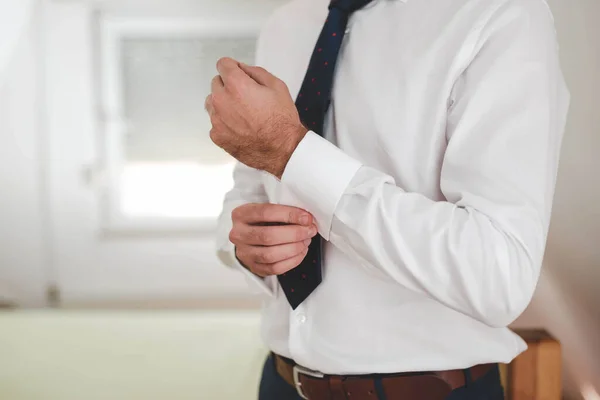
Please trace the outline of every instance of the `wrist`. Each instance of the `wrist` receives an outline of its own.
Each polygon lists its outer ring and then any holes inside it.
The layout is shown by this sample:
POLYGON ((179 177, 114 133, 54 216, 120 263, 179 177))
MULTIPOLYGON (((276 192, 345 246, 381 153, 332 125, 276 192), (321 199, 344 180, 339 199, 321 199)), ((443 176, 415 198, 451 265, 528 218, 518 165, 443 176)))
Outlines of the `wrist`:
POLYGON ((292 155, 300 143, 309 131, 308 129, 301 124, 295 126, 288 131, 290 133, 285 133, 284 136, 290 138, 285 144, 280 152, 277 162, 273 163, 273 171, 268 171, 279 179, 281 179, 282 176, 292 155))

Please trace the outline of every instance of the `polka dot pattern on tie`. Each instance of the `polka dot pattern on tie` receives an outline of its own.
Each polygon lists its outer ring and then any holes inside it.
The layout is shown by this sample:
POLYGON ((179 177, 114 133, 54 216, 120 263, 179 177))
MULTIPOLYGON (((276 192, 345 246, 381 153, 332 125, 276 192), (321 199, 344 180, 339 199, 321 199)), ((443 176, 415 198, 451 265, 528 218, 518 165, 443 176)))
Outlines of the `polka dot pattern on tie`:
MULTIPOLYGON (((371 2, 373 0, 333 0, 329 6, 329 13, 313 52, 305 78, 297 97, 296 104, 300 117, 304 125, 319 135, 323 136, 325 117, 330 104, 334 80, 335 68, 351 14, 371 2)), ((281 286, 291 307, 295 309, 310 296, 322 281, 322 254, 321 249, 322 237, 318 234, 312 240, 306 257, 298 267, 278 277, 281 286)))

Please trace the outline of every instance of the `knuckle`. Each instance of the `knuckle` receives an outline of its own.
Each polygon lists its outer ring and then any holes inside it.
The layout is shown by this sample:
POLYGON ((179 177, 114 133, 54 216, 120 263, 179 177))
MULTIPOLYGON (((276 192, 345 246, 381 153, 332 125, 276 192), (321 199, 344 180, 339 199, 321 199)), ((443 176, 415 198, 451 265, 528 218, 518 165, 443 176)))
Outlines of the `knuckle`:
POLYGON ((254 262, 258 264, 269 264, 264 260, 264 256, 261 254, 255 254, 253 257, 253 262, 254 262))
POLYGON ((247 268, 251 270, 255 270, 257 268, 256 264, 253 260, 249 253, 245 253, 243 256, 243 258, 239 257, 240 259, 246 267, 247 268))
POLYGON ((257 236, 259 241, 264 244, 268 245, 272 243, 273 242, 273 238, 271 233, 266 229, 260 229, 262 230, 258 230, 258 232, 257 236))
POLYGON ((210 104, 209 103, 210 106, 211 114, 218 113, 221 108, 222 108, 221 105, 223 101, 223 96, 219 93, 215 93, 211 95, 210 104))
POLYGON ((247 241, 252 242, 257 241, 258 239, 258 232, 256 227, 249 226, 246 228, 248 228, 244 235, 247 241))
POLYGON ((254 260, 258 263, 265 264, 271 264, 276 261, 275 260, 274 256, 271 252, 267 251, 262 251, 256 254, 256 260, 254 260))
POLYGON ((217 129, 213 127, 210 131, 209 134, 210 138, 213 142, 215 144, 219 147, 222 142, 222 140, 221 135, 217 129))
POLYGON ((247 232, 247 238, 252 239, 250 240, 260 241, 260 232, 258 228, 259 227, 256 227, 250 226, 248 231, 247 232))
POLYGON ((212 128, 215 129, 216 132, 222 132, 224 127, 221 119, 215 116, 216 115, 211 115, 211 120, 212 128))
POLYGON ((232 214, 231 215, 234 222, 242 218, 243 214, 243 205, 232 210, 232 214))
POLYGON ((243 238, 244 240, 242 233, 238 228, 234 226, 231 230, 229 234, 229 239, 232 243, 236 244, 240 244, 244 243, 243 238))
POLYGON ((268 206, 264 205, 260 205, 262 206, 257 207, 256 212, 257 219, 260 221, 266 221, 268 216, 268 206))
POLYGON ((278 89, 282 90, 289 91, 287 84, 282 80, 280 79, 276 79, 275 83, 278 89))
POLYGON ((254 254, 253 252, 251 259, 252 257, 252 262, 260 264, 265 264, 265 262, 263 260, 263 256, 261 253, 255 252, 254 254))

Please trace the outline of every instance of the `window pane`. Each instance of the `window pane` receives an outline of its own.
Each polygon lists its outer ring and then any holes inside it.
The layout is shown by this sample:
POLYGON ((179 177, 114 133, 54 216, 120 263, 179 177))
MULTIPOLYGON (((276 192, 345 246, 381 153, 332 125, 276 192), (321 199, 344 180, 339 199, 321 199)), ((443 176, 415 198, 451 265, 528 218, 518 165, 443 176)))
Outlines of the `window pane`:
POLYGON ((133 162, 164 161, 192 161, 208 164, 228 162, 228 156, 211 143, 209 136, 210 120, 204 109, 205 98, 210 92, 211 79, 216 75, 216 61, 223 56, 230 56, 247 63, 252 63, 254 51, 254 39, 244 38, 226 38, 204 39, 183 38, 179 39, 124 39, 122 44, 123 80, 123 99, 125 118, 127 122, 127 135, 125 139, 126 160, 133 162))
POLYGON ((121 42, 121 70, 123 117, 126 122, 126 133, 122 140, 124 164, 119 185, 121 213, 129 217, 194 218, 205 217, 215 217, 220 213, 224 194, 232 185, 233 159, 212 143, 209 136, 210 120, 204 109, 205 98, 210 92, 211 79, 216 75, 216 62, 220 57, 229 56, 246 63, 253 63, 255 47, 255 38, 158 38, 123 38, 121 42))

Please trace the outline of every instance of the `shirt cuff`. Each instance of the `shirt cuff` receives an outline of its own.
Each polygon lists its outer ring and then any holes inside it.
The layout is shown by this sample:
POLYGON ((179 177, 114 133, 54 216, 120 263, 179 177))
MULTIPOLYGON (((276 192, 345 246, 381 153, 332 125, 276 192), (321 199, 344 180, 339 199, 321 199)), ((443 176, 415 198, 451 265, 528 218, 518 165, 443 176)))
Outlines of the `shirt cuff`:
POLYGON ((255 294, 265 294, 271 297, 274 297, 274 289, 270 286, 266 280, 254 274, 240 263, 235 255, 235 247, 232 245, 225 249, 220 249, 217 254, 220 260, 226 265, 239 270, 244 274, 247 283, 251 290, 255 294))
POLYGON ((292 155, 281 178, 281 184, 294 195, 293 205, 305 209, 314 215, 320 235, 328 241, 334 213, 340 200, 354 176, 362 165, 359 161, 347 155, 340 149, 322 137, 311 131, 307 133, 292 155))

